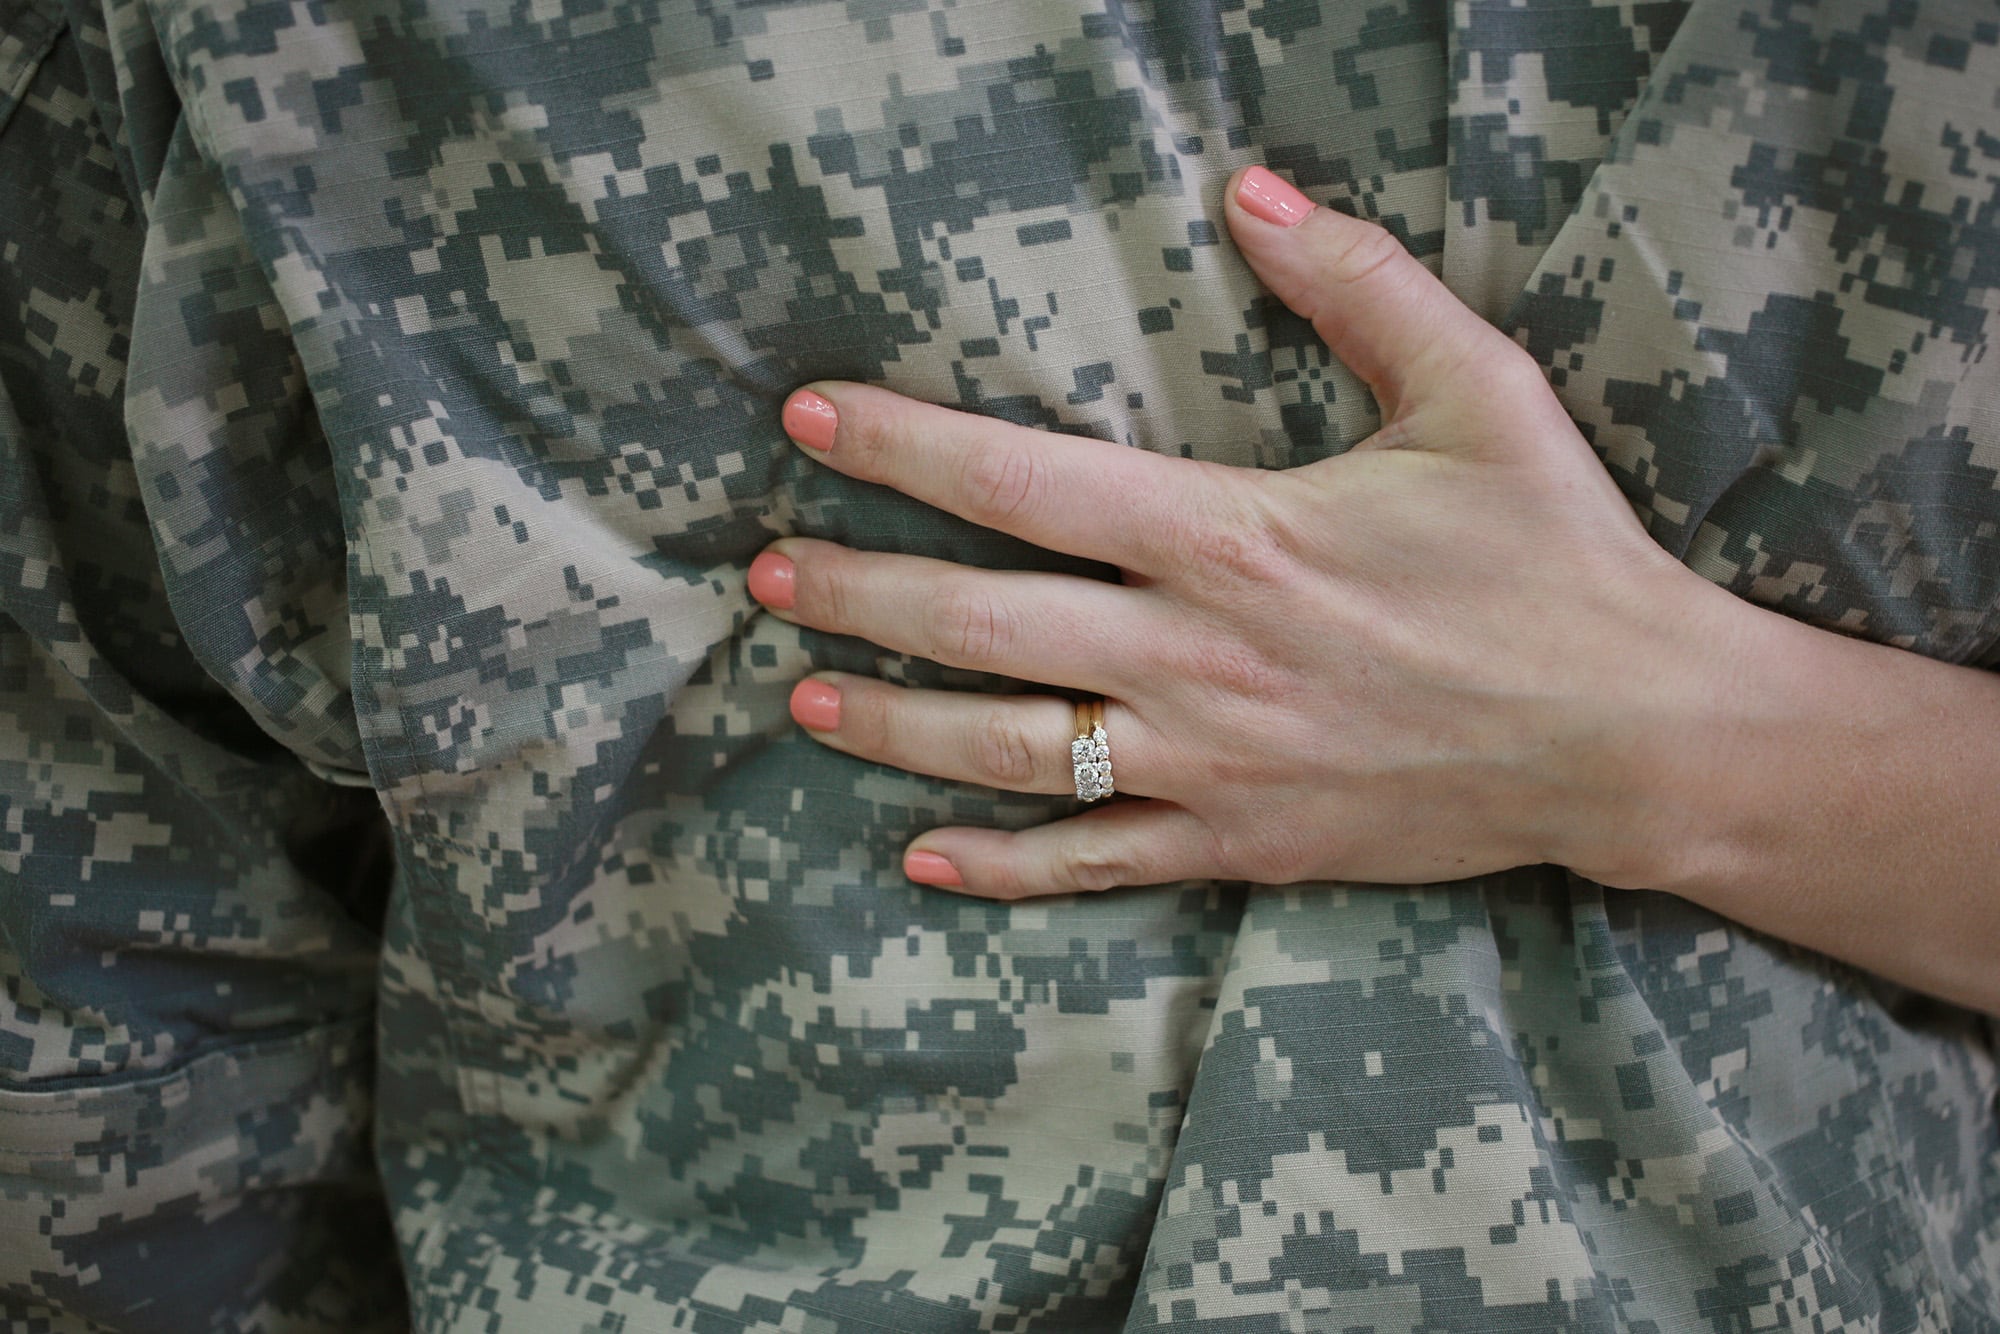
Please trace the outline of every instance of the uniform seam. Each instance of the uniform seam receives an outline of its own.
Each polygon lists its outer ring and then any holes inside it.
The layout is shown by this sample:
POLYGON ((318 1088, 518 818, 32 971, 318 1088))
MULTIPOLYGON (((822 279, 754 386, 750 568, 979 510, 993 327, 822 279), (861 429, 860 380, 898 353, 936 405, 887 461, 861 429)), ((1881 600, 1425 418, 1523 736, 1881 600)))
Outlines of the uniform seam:
POLYGON ((180 1077, 192 1066, 206 1060, 229 1055, 253 1057, 308 1043, 323 1045, 337 1029, 363 1030, 371 1020, 372 1010, 299 1024, 286 1032, 220 1040, 192 1047, 171 1064, 143 1069, 112 1071, 97 1075, 52 1076, 46 1081, 0 1082, 0 1115, 44 1116, 52 1112, 29 1108, 9 1108, 5 1104, 8 1099, 77 1096, 109 1095, 180 1077))
POLYGON ((21 6, 0 16, 6 21, 0 24, 0 38, 9 35, 9 30, 18 26, 15 21, 18 14, 26 14, 43 26, 43 31, 23 39, 23 52, 17 59, 0 67, 0 132, 4 130, 22 101, 30 83, 59 38, 68 28, 68 21, 54 0, 23 0, 21 6))

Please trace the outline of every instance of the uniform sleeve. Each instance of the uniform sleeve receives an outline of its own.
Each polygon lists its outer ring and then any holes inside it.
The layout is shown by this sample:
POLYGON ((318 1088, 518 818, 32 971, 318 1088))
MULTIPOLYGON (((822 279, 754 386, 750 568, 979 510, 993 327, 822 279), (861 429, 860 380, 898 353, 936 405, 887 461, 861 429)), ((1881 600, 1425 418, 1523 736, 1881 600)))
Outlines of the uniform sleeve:
MULTIPOLYGON (((55 1330, 382 1329, 401 1324, 401 1294, 368 1144, 373 978, 384 862, 381 812, 372 795, 325 782, 350 764, 337 512, 328 520, 285 362, 267 358, 254 289, 141 245, 146 200, 172 139, 131 113, 163 105, 111 59, 108 34, 41 0, 0 0, 0 984, 0 1327, 55 1330), (180 283, 173 304, 193 325, 173 374, 136 385, 129 362, 137 295, 150 278, 180 283), (132 421, 172 430, 142 475, 132 421)), ((198 215, 168 231, 200 237, 198 215)))

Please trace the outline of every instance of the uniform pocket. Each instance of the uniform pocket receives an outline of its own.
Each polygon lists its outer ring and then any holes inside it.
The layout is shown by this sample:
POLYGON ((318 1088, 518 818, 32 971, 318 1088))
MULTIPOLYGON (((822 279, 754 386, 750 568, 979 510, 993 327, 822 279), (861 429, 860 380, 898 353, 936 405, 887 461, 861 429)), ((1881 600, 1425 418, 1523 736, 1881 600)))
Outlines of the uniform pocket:
POLYGON ((185 1331, 210 1328, 384 1330, 402 1327, 403 1299, 368 1148, 370 1035, 367 1018, 359 1017, 208 1052, 164 1072, 0 1089, 0 1315, 25 1322, 58 1316, 120 1331, 185 1331))

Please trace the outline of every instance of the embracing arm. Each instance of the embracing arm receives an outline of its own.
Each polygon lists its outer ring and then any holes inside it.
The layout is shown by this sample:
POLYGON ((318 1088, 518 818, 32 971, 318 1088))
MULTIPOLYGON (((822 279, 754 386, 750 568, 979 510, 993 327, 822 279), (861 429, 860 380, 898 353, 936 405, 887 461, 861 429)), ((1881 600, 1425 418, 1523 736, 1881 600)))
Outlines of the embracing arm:
POLYGON ((1706 582, 1689 582, 1675 671, 1657 673, 1630 705, 1616 757, 1603 762, 1607 791, 1624 793, 1560 836, 1549 857, 1609 885, 1667 890, 1762 931, 1854 963, 1907 985, 1993 1013, 2000 1013, 2000 676, 1817 629, 1753 606, 1706 582))

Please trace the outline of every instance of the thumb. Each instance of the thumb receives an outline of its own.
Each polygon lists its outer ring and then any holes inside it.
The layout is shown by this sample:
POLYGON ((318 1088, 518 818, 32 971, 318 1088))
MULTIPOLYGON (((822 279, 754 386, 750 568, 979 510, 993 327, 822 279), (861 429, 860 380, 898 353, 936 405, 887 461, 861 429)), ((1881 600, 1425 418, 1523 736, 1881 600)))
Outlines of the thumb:
POLYGON ((1284 304, 1309 321, 1331 351, 1375 392, 1387 421, 1405 406, 1463 384, 1465 371, 1513 370, 1517 361, 1533 366, 1518 346, 1467 308, 1384 228, 1319 206, 1266 168, 1247 167, 1232 178, 1225 195, 1225 213, 1235 242, 1257 275, 1284 304))

